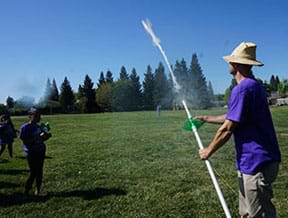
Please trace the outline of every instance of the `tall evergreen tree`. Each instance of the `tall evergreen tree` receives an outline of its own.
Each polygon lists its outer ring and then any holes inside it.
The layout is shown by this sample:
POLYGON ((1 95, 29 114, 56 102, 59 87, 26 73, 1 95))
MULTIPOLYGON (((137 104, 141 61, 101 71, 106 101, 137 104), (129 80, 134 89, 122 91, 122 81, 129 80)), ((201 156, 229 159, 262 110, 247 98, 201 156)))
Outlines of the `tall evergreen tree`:
POLYGON ((207 108, 211 106, 211 104, 207 88, 206 78, 204 76, 196 54, 193 54, 191 63, 190 68, 190 77, 191 89, 190 94, 191 92, 192 101, 190 102, 193 107, 198 108, 207 108))
POLYGON ((100 75, 97 86, 98 86, 98 88, 103 84, 107 81, 105 81, 104 73, 102 72, 101 71, 100 75))
POLYGON ((277 82, 273 74, 270 79, 270 90, 275 92, 276 90, 277 92, 277 82))
POLYGON ((180 62, 177 60, 173 71, 177 81, 181 88, 181 89, 176 92, 176 90, 174 90, 174 92, 176 104, 178 104, 180 103, 184 95, 186 99, 186 100, 190 101, 192 100, 189 100, 191 91, 189 76, 189 71, 187 67, 186 61, 182 58, 182 59, 180 62))
POLYGON ((106 73, 105 79, 107 83, 113 83, 113 76, 111 71, 109 69, 106 73))
POLYGON ((142 92, 140 80, 139 76, 138 76, 135 68, 133 68, 131 73, 130 75, 130 79, 132 83, 131 98, 130 97, 131 102, 132 110, 138 110, 142 109, 142 105, 143 101, 142 96, 142 92))
POLYGON ((96 100, 96 92, 94 88, 93 89, 94 84, 91 79, 87 74, 85 77, 83 86, 79 86, 79 93, 80 97, 84 97, 85 101, 84 105, 83 112, 87 113, 91 113, 96 112, 98 108, 97 109, 96 100))
POLYGON ((208 82, 208 85, 207 90, 208 88, 207 92, 208 90, 209 99, 212 105, 215 99, 214 98, 214 93, 211 81, 208 82))
POLYGON ((54 78, 52 83, 51 90, 51 99, 49 100, 55 101, 59 101, 59 93, 55 79, 54 78))
POLYGON ((65 77, 63 82, 61 86, 61 90, 59 98, 60 105, 63 111, 66 112, 70 112, 74 109, 75 97, 71 86, 69 81, 68 81, 67 77, 65 77))
POLYGON ((52 96, 52 85, 50 80, 48 77, 46 84, 44 95, 43 102, 44 100, 45 104, 49 101, 47 100, 51 100, 52 96))
POLYGON ((277 76, 276 75, 275 79, 277 87, 277 91, 278 89, 278 87, 280 84, 281 83, 279 77, 277 76))
POLYGON ((149 64, 147 67, 146 73, 144 74, 143 89, 143 101, 144 109, 147 110, 153 110, 154 108, 154 97, 153 99, 154 91, 154 77, 151 66, 149 64))
POLYGON ((122 65, 120 72, 120 80, 128 80, 129 78, 129 76, 127 72, 125 67, 123 66, 122 65))
POLYGON ((162 108, 168 108, 169 106, 169 102, 167 98, 168 86, 169 86, 166 74, 165 73, 164 67, 162 63, 160 62, 158 67, 155 71, 154 84, 154 96, 153 94, 154 102, 154 107, 158 105, 161 105, 162 108))

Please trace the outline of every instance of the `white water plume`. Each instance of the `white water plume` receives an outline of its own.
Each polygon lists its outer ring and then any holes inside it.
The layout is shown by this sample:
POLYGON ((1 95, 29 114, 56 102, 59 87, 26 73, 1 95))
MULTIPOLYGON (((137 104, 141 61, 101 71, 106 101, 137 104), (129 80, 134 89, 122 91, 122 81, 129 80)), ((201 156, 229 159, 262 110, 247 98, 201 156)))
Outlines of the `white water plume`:
POLYGON ((142 24, 144 27, 146 31, 152 38, 153 44, 158 47, 165 61, 170 73, 172 78, 173 84, 176 90, 176 92, 180 92, 179 91, 181 87, 177 82, 175 76, 171 67, 171 65, 163 49, 160 44, 160 39, 158 38, 157 37, 153 31, 151 22, 148 19, 144 20, 146 21, 142 20, 142 24))

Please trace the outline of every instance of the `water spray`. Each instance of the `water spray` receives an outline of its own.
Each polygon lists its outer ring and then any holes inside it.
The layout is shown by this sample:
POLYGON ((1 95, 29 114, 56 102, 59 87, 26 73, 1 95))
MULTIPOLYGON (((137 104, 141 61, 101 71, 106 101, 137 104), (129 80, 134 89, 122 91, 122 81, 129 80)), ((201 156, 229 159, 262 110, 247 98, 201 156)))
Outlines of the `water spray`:
MULTIPOLYGON (((152 26, 152 25, 147 18, 146 21, 142 20, 142 24, 147 32, 152 38, 153 43, 160 51, 166 63, 172 78, 173 84, 176 90, 178 93, 181 87, 177 82, 174 74, 168 59, 163 49, 160 44, 160 40, 157 37, 153 31, 152 26)), ((228 208, 224 198, 218 182, 214 173, 211 165, 209 160, 205 160, 205 163, 215 188, 225 214, 227 218, 231 218, 230 212, 228 208)), ((203 149, 204 147, 201 140, 197 130, 197 127, 193 121, 192 117, 188 108, 186 104, 185 100, 182 100, 182 103, 185 109, 188 119, 190 122, 192 129, 192 130, 197 141, 198 145, 200 149, 203 149)))

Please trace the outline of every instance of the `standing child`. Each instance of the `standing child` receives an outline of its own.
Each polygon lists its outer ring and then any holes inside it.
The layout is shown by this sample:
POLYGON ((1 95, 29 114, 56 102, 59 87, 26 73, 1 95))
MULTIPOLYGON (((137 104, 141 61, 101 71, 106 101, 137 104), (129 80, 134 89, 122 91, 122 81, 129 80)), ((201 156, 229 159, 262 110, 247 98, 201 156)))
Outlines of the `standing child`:
POLYGON ((35 108, 31 108, 28 113, 29 115, 29 122, 22 125, 20 132, 20 137, 23 142, 24 146, 24 150, 26 154, 30 171, 30 174, 25 186, 25 194, 28 195, 31 189, 35 179, 36 179, 36 188, 35 195, 41 195, 40 192, 42 182, 43 172, 43 168, 45 156, 46 148, 44 141, 48 140, 51 136, 51 134, 43 131, 38 123, 40 122, 41 118, 40 112, 35 108))
POLYGON ((1 115, 0 120, 0 157, 5 149, 6 145, 8 145, 8 150, 10 158, 13 158, 13 145, 14 139, 16 136, 16 132, 14 128, 14 126, 10 117, 9 113, 5 113, 1 115))

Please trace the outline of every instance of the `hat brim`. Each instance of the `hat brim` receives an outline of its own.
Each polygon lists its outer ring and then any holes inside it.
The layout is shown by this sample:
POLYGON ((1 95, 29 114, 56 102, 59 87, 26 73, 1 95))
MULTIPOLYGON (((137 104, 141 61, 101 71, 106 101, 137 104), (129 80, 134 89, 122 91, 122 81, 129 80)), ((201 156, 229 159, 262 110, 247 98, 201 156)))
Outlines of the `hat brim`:
POLYGON ((238 57, 234 56, 224 56, 223 58, 226 62, 231 63, 237 63, 249 65, 259 66, 263 66, 264 64, 261 62, 256 60, 252 60, 245 58, 238 57))

